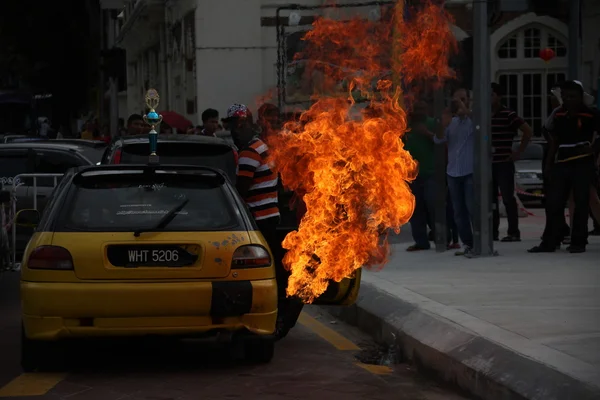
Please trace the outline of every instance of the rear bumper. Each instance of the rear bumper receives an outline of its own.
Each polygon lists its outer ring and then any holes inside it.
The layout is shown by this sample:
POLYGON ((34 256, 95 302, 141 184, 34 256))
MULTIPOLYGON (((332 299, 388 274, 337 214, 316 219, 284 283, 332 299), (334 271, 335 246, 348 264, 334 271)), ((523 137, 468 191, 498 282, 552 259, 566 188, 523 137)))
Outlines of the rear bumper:
POLYGON ((153 283, 53 283, 21 282, 21 290, 23 321, 27 337, 31 339, 50 340, 72 337, 128 336, 153 334, 162 335, 192 335, 221 330, 245 330, 262 335, 271 335, 275 329, 277 310, 277 287, 275 279, 254 281, 153 283))

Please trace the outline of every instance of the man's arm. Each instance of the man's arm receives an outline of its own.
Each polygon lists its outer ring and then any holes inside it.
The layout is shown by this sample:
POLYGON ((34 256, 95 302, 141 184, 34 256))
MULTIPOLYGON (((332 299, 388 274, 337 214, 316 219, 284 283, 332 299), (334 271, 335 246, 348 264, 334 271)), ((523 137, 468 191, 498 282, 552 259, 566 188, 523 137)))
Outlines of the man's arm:
POLYGON ((434 143, 440 144, 441 143, 445 143, 447 140, 448 128, 452 120, 452 115, 449 109, 447 108, 443 110, 441 121, 437 121, 436 126, 435 136, 433 137, 434 143))
POLYGON ((429 131, 425 123, 421 123, 416 125, 414 129, 416 133, 420 134, 431 140, 433 140, 434 135, 435 136, 433 132, 429 131))
POLYGON ((519 149, 517 154, 513 154, 513 159, 517 160, 521 157, 519 156, 524 153, 533 135, 533 131, 527 122, 526 122, 519 116, 515 112, 511 112, 508 117, 509 119, 509 124, 512 128, 516 128, 522 132, 522 135, 520 144, 519 149))
POLYGON ((236 184, 236 188, 241 197, 245 199, 252 185, 254 174, 260 163, 260 155, 256 151, 249 149, 241 151, 239 155, 237 179, 236 184))
POLYGON ((527 122, 523 122, 519 127, 519 129, 522 133, 522 136, 519 151, 521 155, 526 149, 533 135, 533 133, 532 129, 527 122))

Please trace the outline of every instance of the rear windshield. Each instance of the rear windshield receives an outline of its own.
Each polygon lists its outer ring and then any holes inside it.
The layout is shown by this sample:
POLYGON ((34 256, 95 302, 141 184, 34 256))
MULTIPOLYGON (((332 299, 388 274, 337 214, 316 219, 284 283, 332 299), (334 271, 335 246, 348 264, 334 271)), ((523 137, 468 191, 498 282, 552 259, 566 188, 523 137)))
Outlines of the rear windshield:
MULTIPOLYGON (((231 148, 224 145, 216 145, 204 143, 196 143, 184 142, 178 143, 166 142, 159 142, 157 150, 161 164, 189 165, 214 167, 226 172, 230 178, 235 177, 236 171, 235 157, 231 148)), ((121 156, 121 163, 126 164, 144 164, 148 162, 148 157, 149 147, 148 143, 136 143, 126 145, 121 156)))
POLYGON ((89 160, 94 164, 100 162, 104 153, 104 149, 102 148, 82 147, 82 151, 81 152, 85 158, 86 157, 89 160))
POLYGON ((181 210, 175 213, 175 217, 161 230, 168 231, 208 231, 243 230, 240 213, 228 193, 223 181, 190 174, 178 174, 156 173, 154 174, 134 174, 102 175, 76 179, 62 217, 59 230, 74 231, 132 231, 151 228, 158 224, 170 211, 182 206, 181 210))

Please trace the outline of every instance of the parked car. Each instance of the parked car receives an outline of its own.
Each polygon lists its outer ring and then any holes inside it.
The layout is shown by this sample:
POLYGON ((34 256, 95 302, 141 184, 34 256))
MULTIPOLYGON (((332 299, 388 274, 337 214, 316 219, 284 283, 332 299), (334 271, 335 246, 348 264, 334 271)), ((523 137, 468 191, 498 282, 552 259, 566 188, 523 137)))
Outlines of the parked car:
MULTIPOLYGON (((64 174, 69 168, 96 164, 102 156, 102 152, 96 149, 82 146, 52 143, 51 141, 31 141, 33 142, 0 144, 0 180, 5 190, 12 190, 14 179, 19 174, 64 174)), ((20 178, 21 185, 16 188, 17 210, 36 208, 40 211, 44 209, 55 186, 55 178, 36 178, 36 186, 34 194, 33 178, 20 178), (34 208, 34 195, 37 203, 34 208)), ((17 252, 22 251, 25 247, 33 231, 27 228, 18 228, 17 233, 17 252)), ((56 184, 61 180, 57 177, 56 184)))
MULTIPOLYGON (((175 134, 177 135, 158 135, 158 145, 157 152, 161 164, 204 166, 217 168, 225 172, 232 182, 236 182, 237 158, 237 148, 232 144, 220 138, 203 136, 175 134)), ((149 140, 148 135, 135 135, 116 138, 106 150, 102 158, 101 164, 142 164, 148 162, 149 148, 149 140)))
MULTIPOLYGON (((523 203, 536 203, 541 202, 543 194, 543 179, 542 168, 544 148, 545 143, 533 142, 529 144, 519 160, 515 162, 515 179, 518 195, 520 199, 523 203)), ((520 143, 516 143, 513 148, 517 150, 520 143)))
POLYGON ((29 137, 25 135, 13 135, 7 134, 9 135, 4 135, 2 139, 2 143, 9 143, 20 140, 25 139, 34 139, 34 137, 29 137))
MULTIPOLYGON (((273 257, 251 214, 223 171, 200 166, 146 165, 107 165, 83 167, 68 171, 43 216, 34 210, 23 210, 17 217, 17 223, 38 226, 23 258, 21 281, 22 320, 21 359, 23 369, 28 372, 47 367, 63 359, 58 341, 76 338, 111 337, 131 337, 149 335, 214 337, 222 333, 243 344, 246 357, 253 362, 269 362, 273 356, 278 305, 278 292, 273 257)), ((359 269, 351 278, 343 280, 344 284, 330 287, 314 304, 345 305, 354 303, 358 295, 361 274, 359 269)))

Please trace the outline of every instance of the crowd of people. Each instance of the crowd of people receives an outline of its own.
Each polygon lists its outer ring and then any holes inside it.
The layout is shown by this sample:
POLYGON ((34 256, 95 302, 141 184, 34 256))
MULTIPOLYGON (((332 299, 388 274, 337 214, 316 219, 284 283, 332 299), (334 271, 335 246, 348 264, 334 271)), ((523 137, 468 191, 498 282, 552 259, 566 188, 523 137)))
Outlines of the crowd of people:
MULTIPOLYGON (((592 233, 597 234, 600 211, 598 167, 600 163, 600 112, 591 106, 590 98, 579 81, 568 81, 554 87, 552 91, 554 110, 544 125, 543 134, 547 142, 543 163, 546 223, 541 243, 527 251, 534 253, 555 251, 563 243, 568 244, 567 250, 572 254, 586 251, 590 211, 596 227, 592 233), (572 221, 567 223, 564 212, 568 204, 572 221)), ((434 178, 435 164, 441 162, 445 163, 447 180, 447 226, 448 248, 458 248, 458 238, 465 246, 455 254, 470 256, 473 252, 473 205, 475 201, 473 179, 475 134, 479 134, 472 121, 469 94, 465 88, 458 88, 453 94, 451 105, 438 121, 428 116, 426 103, 416 103, 410 116, 410 129, 404 137, 405 147, 419 163, 418 177, 411 185, 417 205, 410 222, 414 244, 407 251, 429 250, 432 235, 427 233, 428 226, 433 230, 434 203, 437 184, 434 178), (435 160, 434 144, 446 145, 446 160, 435 160)), ((495 241, 514 242, 521 240, 517 200, 515 196, 515 165, 527 147, 534 133, 528 123, 502 103, 503 89, 499 84, 491 83, 492 103, 491 131, 492 153, 490 161, 492 170, 493 234, 495 241), (500 237, 499 194, 504 204, 508 222, 506 236, 500 237), (517 150, 512 143, 520 136, 517 150)))
MULTIPOLYGON (((541 243, 527 251, 534 253, 555 251, 562 244, 568 244, 567 250, 572 253, 585 252, 587 244, 589 216, 593 217, 596 229, 592 233, 599 234, 600 209, 598 168, 600 163, 600 112, 591 106, 593 102, 579 81, 567 81, 552 88, 550 95, 554 110, 544 125, 542 134, 547 142, 543 163, 546 224, 541 243), (565 221, 564 208, 570 207, 570 221, 565 221)), ((455 254, 470 256, 473 251, 473 206, 476 201, 473 180, 475 135, 479 133, 473 123, 471 115, 471 101, 468 89, 458 88, 453 93, 451 104, 438 119, 430 116, 427 103, 418 101, 413 105, 409 120, 409 130, 403 137, 404 145, 419 165, 418 175, 410 185, 417 202, 410 224, 414 242, 406 251, 430 250, 435 234, 435 201, 439 188, 435 177, 436 165, 441 162, 445 165, 447 186, 446 197, 446 225, 447 248, 457 250, 455 254), (444 160, 436 159, 435 144, 446 146, 446 156, 444 160)), ((281 127, 279 108, 271 104, 261 105, 256 122, 248 108, 242 104, 233 104, 227 111, 225 118, 219 119, 219 111, 207 108, 202 114, 202 125, 189 127, 185 132, 163 123, 159 132, 212 136, 217 136, 218 131, 227 131, 240 152, 238 189, 248 205, 267 240, 273 238, 280 218, 277 202, 277 177, 269 167, 267 161, 268 148, 262 138, 281 127)), ((532 128, 514 111, 503 105, 503 88, 498 84, 492 83, 491 137, 492 151, 490 162, 492 171, 493 237, 495 241, 516 242, 521 240, 518 203, 515 194, 515 161, 519 160, 534 135, 532 128), (499 198, 503 200, 508 224, 506 235, 500 236, 499 198)), ((134 135, 147 133, 150 129, 141 115, 135 114, 119 124, 119 135, 134 135)), ((82 130, 81 139, 110 137, 106 127, 99 128, 90 123, 82 130)), ((301 200, 295 204, 300 213, 303 209, 301 200)))

